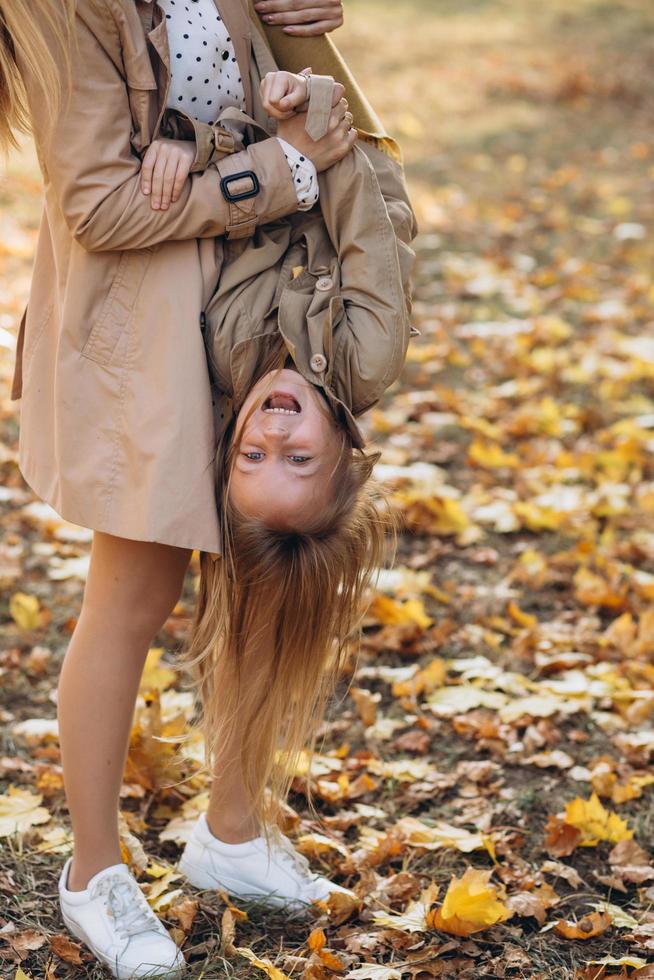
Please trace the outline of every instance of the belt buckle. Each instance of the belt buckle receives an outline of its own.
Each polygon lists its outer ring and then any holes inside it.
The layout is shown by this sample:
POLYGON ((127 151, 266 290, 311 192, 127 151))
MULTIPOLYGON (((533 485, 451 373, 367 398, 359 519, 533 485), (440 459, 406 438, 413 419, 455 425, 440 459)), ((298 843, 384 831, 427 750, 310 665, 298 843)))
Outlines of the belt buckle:
POLYGON ((220 185, 223 195, 227 201, 234 202, 252 197, 259 193, 260 187, 259 181, 256 174, 251 170, 247 170, 223 176, 220 180, 220 185), (233 194, 229 189, 229 184, 234 181, 246 177, 251 178, 253 184, 252 189, 239 192, 233 194))

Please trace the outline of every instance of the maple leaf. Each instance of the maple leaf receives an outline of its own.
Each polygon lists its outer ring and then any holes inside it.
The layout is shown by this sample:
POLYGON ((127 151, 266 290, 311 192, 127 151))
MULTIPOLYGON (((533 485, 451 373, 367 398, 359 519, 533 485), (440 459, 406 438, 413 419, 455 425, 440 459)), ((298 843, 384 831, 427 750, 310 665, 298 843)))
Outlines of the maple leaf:
POLYGON ((151 648, 147 654, 140 683, 140 691, 147 691, 151 689, 155 689, 162 692, 169 688, 177 679, 179 673, 167 665, 161 665, 160 661, 163 653, 163 648, 151 648))
POLYGON ((496 887, 489 884, 492 871, 468 868, 460 879, 452 877, 442 906, 429 913, 428 918, 430 926, 455 935, 467 936, 509 919, 515 914, 499 900, 496 887))
POLYGON ((614 843, 630 839, 633 835, 633 831, 629 829, 626 822, 616 814, 606 810, 601 803, 597 794, 593 792, 589 800, 584 800, 578 797, 566 805, 565 822, 580 831, 582 836, 580 842, 581 846, 594 846, 601 840, 606 840, 614 843))
POLYGON ((355 687, 350 687, 348 692, 354 701, 360 718, 364 725, 370 726, 375 723, 377 716, 377 706, 381 699, 381 695, 379 692, 373 693, 367 689, 355 687))
POLYGON ((194 921, 199 909, 199 903, 187 896, 172 906, 169 911, 169 915, 177 920, 180 924, 183 930, 187 933, 191 931, 194 921))
POLYGON ((324 931, 320 928, 314 928, 310 934, 307 941, 307 945, 312 952, 320 961, 328 969, 335 972, 343 972, 346 968, 345 963, 337 956, 332 952, 326 948, 326 936, 324 931))
POLYGON ((632 839, 626 839, 616 844, 609 855, 609 862, 618 876, 625 881, 640 883, 654 879, 654 871, 649 854, 632 839))
POLYGON ((611 914, 605 912, 594 912, 585 916, 577 922, 570 920, 558 920, 552 924, 556 932, 565 938, 587 940, 603 934, 612 924, 611 914))
POLYGON ((409 680, 398 680, 392 683, 392 694, 396 697, 416 697, 425 693, 429 694, 443 685, 447 672, 446 662, 440 658, 433 658, 426 667, 417 671, 409 680))
POLYGON ((0 797, 0 837, 5 837, 17 832, 24 832, 35 825, 46 823, 51 819, 51 814, 47 809, 41 806, 42 798, 41 794, 35 794, 28 790, 10 786, 6 795, 0 797))
POLYGON ((588 965, 619 966, 627 966, 639 970, 647 965, 647 960, 634 956, 625 956, 618 958, 608 956, 601 959, 596 959, 588 961, 588 965))
POLYGON ((379 964, 372 963, 368 963, 346 974, 344 980, 401 980, 402 974, 399 970, 379 964))
POLYGON ((383 625, 395 625, 414 624, 426 630, 434 621, 426 613, 423 602, 418 599, 408 599, 403 602, 399 602, 391 597, 381 595, 377 595, 368 609, 368 615, 383 625))
POLYGON ((57 934, 49 938, 51 949, 62 959, 66 962, 75 965, 82 965, 82 961, 81 957, 82 949, 81 945, 72 941, 69 937, 63 934, 57 934))
POLYGON ((464 829, 455 827, 444 822, 438 822, 433 826, 428 825, 414 817, 401 818, 396 824, 395 828, 411 846, 429 850, 435 850, 443 848, 453 848, 465 853, 484 848, 492 851, 492 840, 490 836, 479 833, 472 833, 464 829))
POLYGON ((435 883, 431 883, 423 891, 418 898, 410 902, 403 913, 374 912, 373 921, 377 924, 405 932, 424 932, 429 929, 428 914, 438 895, 439 887, 435 883))
POLYGON ((236 952, 250 961, 256 968, 261 970, 266 973, 271 980, 290 980, 286 974, 273 965, 269 959, 257 957, 251 950, 245 947, 234 947, 236 952))
POLYGON ((35 596, 20 592, 16 592, 10 597, 9 604, 9 610, 10 614, 18 626, 25 631, 37 629, 41 622, 41 615, 39 599, 35 596))
POLYGON ((46 935, 33 929, 28 929, 21 932, 9 931, 3 931, 2 938, 9 944, 20 960, 27 958, 30 952, 40 949, 46 943, 47 939, 46 935))

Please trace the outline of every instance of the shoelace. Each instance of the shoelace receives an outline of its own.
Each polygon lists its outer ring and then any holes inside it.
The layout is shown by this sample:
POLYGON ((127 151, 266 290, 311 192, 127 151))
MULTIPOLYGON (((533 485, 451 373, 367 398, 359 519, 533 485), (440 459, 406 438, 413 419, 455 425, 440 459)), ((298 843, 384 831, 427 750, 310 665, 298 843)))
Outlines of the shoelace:
POLYGON ((121 875, 108 875, 99 882, 92 892, 92 897, 104 896, 114 922, 118 934, 125 939, 145 931, 159 931, 159 922, 154 914, 147 904, 144 897, 137 884, 121 875))
POLYGON ((312 871, 309 863, 306 857, 298 852, 294 847, 292 843, 277 827, 273 826, 271 836, 274 846, 279 850, 281 858, 288 858, 294 869, 300 876, 313 883, 316 879, 317 875, 312 871))

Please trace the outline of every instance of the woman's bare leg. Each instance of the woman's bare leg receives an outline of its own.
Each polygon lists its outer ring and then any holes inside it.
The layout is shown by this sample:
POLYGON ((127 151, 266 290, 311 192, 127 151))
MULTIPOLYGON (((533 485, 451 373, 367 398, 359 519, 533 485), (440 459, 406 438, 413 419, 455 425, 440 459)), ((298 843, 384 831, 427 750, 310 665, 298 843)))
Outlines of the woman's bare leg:
POLYGON ((218 838, 226 843, 240 843, 258 836, 258 825, 252 813, 248 797, 237 764, 229 753, 224 751, 216 766, 210 790, 210 796, 207 814, 207 821, 210 831, 218 838))
POLYGON ((65 657, 58 688, 58 714, 65 787, 76 846, 67 887, 79 891, 97 871, 121 861, 117 821, 119 797, 136 697, 146 654, 154 638, 179 598, 192 551, 157 543, 135 541, 95 531, 81 613, 65 657))
MULTIPOLYGON (((240 843, 258 836, 260 831, 257 821, 253 814, 251 804, 242 779, 240 765, 240 749, 245 732, 240 730, 236 725, 231 738, 222 744, 214 769, 206 818, 210 831, 225 843, 240 843)), ((267 634, 266 623, 261 631, 262 640, 251 638, 242 651, 244 677, 253 677, 261 665, 269 661, 270 651, 265 648, 267 634)))

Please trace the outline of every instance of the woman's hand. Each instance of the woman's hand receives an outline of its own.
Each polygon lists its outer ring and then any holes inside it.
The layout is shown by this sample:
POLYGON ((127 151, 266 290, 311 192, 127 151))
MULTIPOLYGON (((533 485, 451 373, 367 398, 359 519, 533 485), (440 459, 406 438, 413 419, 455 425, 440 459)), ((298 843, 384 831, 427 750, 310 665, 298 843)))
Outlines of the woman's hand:
POLYGON ((152 142, 147 149, 142 161, 140 185, 143 194, 151 196, 151 208, 155 210, 167 210, 171 202, 176 202, 187 178, 196 155, 196 143, 191 140, 176 140, 162 138, 152 142))
POLYGON ((294 113, 290 118, 278 121, 277 135, 288 142, 313 162, 317 172, 325 170, 344 157, 352 148, 358 136, 356 129, 351 127, 352 115, 348 109, 348 104, 346 98, 340 98, 338 102, 332 109, 326 134, 318 140, 313 140, 305 130, 306 113, 294 113))
POLYGON ((286 33, 298 36, 312 36, 321 35, 334 30, 344 24, 342 0, 255 0, 254 7, 261 18, 266 24, 279 25, 286 33))

